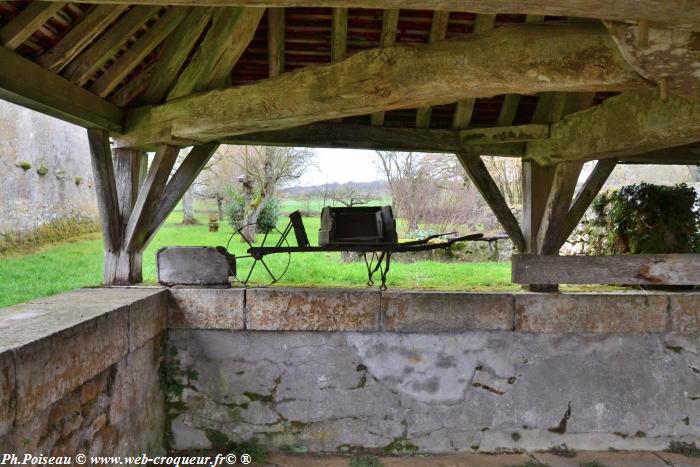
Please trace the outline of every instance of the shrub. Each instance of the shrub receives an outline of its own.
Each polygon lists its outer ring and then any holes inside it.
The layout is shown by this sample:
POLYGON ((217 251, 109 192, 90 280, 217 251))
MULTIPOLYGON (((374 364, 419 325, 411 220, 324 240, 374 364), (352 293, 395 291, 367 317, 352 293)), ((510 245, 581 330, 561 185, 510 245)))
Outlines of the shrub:
MULTIPOLYGON (((258 224, 258 232, 267 233, 273 229, 277 224, 280 212, 280 205, 279 200, 275 197, 271 197, 265 203, 255 222, 258 224)), ((231 226, 235 228, 242 227, 245 215, 245 200, 243 194, 233 191, 229 192, 230 200, 224 207, 226 216, 231 226)))
POLYGON ((599 254, 686 253, 700 251, 700 233, 698 229, 700 214, 698 210, 698 196, 694 189, 683 183, 672 187, 642 183, 627 186, 601 194, 595 200, 592 207, 595 216, 592 222, 593 229, 588 229, 593 252, 599 254))

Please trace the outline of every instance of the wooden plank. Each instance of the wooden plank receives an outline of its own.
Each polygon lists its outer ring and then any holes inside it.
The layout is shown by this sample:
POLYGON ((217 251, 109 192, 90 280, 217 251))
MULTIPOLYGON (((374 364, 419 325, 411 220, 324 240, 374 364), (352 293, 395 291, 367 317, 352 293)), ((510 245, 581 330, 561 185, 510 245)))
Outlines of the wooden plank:
POLYGON ((187 15, 188 9, 176 8, 171 8, 141 37, 114 63, 89 87, 91 91, 101 97, 105 97, 111 93, 127 75, 143 61, 168 35, 172 33, 187 15))
POLYGON ((135 201, 133 210, 126 223, 125 236, 125 250, 134 252, 143 250, 148 232, 148 227, 152 216, 156 211, 179 153, 179 148, 172 146, 161 146, 157 150, 142 186, 135 201))
POLYGON ((284 72, 285 66, 285 8, 267 8, 268 20, 268 56, 269 76, 274 77, 284 72))
POLYGON ((213 89, 231 86, 231 73, 236 64, 252 40, 261 20, 265 10, 264 8, 243 8, 237 20, 236 25, 229 39, 229 46, 222 54, 212 72, 209 83, 208 89, 213 89))
POLYGON ((416 46, 400 46, 359 52, 341 62, 299 69, 293 73, 247 85, 193 95, 134 113, 128 124, 131 134, 124 137, 121 144, 136 145, 182 141, 208 141, 243 133, 292 127, 340 117, 369 114, 376 111, 444 104, 466 98, 508 93, 542 92, 554 89, 585 91, 593 89, 609 90, 635 88, 647 85, 638 75, 629 69, 604 29, 596 24, 578 23, 548 26, 529 24, 498 28, 472 37, 416 46), (523 67, 538 68, 540 75, 522 73, 523 67), (606 60, 606 67, 591 66, 590 58, 596 61, 606 60), (522 40, 527 40, 529 48, 521 48, 522 40), (548 73, 552 79, 540 79, 548 73), (491 54, 483 55, 485 49, 491 50, 491 54))
POLYGON ((537 124, 525 124, 527 125, 503 126, 487 128, 479 128, 460 130, 460 140, 462 145, 466 146, 474 144, 494 144, 520 142, 547 139, 549 138, 549 125, 537 124))
POLYGON ((54 15, 66 5, 63 1, 54 3, 46 2, 32 2, 11 21, 0 29, 0 41, 5 48, 12 50, 17 48, 30 37, 54 15))
MULTIPOLYGON (((433 13, 433 17, 428 42, 433 43, 444 40, 446 36, 449 19, 449 11, 438 10, 433 13)), ((432 111, 432 107, 428 106, 417 109, 416 119, 415 128, 429 128, 432 111)))
POLYGON ((111 151, 108 132, 100 129, 88 129, 87 133, 90 150, 97 201, 100 217, 105 251, 118 251, 122 244, 122 236, 120 212, 111 151))
POLYGON ((535 255, 512 255, 512 282, 520 284, 536 283, 545 284, 582 284, 659 285, 700 285, 700 254, 641 254, 639 255, 613 256, 567 256, 535 255))
POLYGON ((258 145, 343 148, 399 151, 456 153, 462 151, 467 151, 471 153, 510 156, 522 155, 524 143, 476 144, 460 144, 460 132, 452 130, 400 128, 388 128, 362 125, 323 123, 309 125, 283 130, 253 133, 225 138, 219 142, 226 144, 245 144, 258 145))
POLYGON ((122 226, 126 226, 136 201, 142 177, 141 172, 147 164, 147 155, 144 151, 125 149, 115 149, 112 154, 114 168, 116 187, 121 223, 122 226))
POLYGON ((55 73, 59 72, 74 59, 103 32, 127 9, 128 5, 98 5, 87 13, 61 40, 37 59, 37 63, 55 73))
MULTIPOLYGON (((109 101, 121 107, 127 107, 139 97, 146 89, 153 75, 156 63, 151 63, 140 70, 138 74, 131 79, 108 98, 109 101)), ((141 102, 140 98, 137 102, 141 102)))
POLYGON ((565 241, 572 233, 588 208, 605 183, 617 164, 616 160, 608 159, 598 161, 582 187, 576 195, 572 203, 566 218, 565 226, 562 237, 565 241))
MULTIPOLYGON (((398 23, 400 11, 397 9, 386 9, 383 11, 382 30, 380 40, 380 48, 390 47, 395 44, 398 28, 398 23)), ((371 124, 375 126, 382 126, 384 123, 385 112, 375 112, 371 114, 371 124)))
MULTIPOLYGON (((464 129, 469 127, 471 120, 476 99, 472 98, 460 100, 456 103, 456 107, 453 116, 452 129, 464 129)), ((472 33, 482 33, 490 30, 494 28, 495 24, 496 15, 490 14, 476 14, 472 33)))
POLYGON ((499 115, 497 119, 497 126, 508 126, 512 125, 518 108, 521 96, 518 94, 509 94, 504 96, 504 100, 500 110, 499 115))
POLYGON ((525 245, 525 241, 521 230, 515 217, 506 202, 503 196, 480 157, 474 154, 458 153, 457 156, 460 162, 479 191, 484 199, 493 211, 499 222, 511 239, 514 245, 520 252, 524 251, 525 245))
POLYGON ((69 80, 81 86, 87 82, 92 76, 97 71, 109 60, 115 56, 120 49, 158 10, 158 6, 136 6, 114 24, 102 37, 91 45, 72 62, 66 68, 64 74, 69 80))
POLYGON ((547 141, 534 141, 528 144, 528 157, 545 164, 561 161, 605 159, 621 159, 661 149, 694 143, 700 140, 700 103, 688 101, 679 96, 669 95, 668 101, 664 102, 655 91, 641 91, 619 94, 594 107, 571 115, 551 126, 551 138, 547 141))
POLYGON ((570 209, 578 178, 583 166, 583 162, 566 162, 557 164, 537 238, 538 253, 548 255, 558 254, 559 250, 566 239, 563 237, 566 225, 566 219, 570 209))
POLYGON ((211 81, 211 74, 219 60, 230 45, 230 38, 237 26, 239 17, 242 13, 242 8, 225 8, 215 12, 212 21, 212 25, 197 50, 191 61, 179 77, 173 88, 169 93, 166 100, 172 100, 189 94, 207 89, 211 81))
POLYGON ((167 184, 159 201, 156 205, 147 227, 144 241, 141 249, 145 248, 152 239, 157 231, 191 185, 209 160, 218 147, 218 143, 208 143, 193 147, 190 153, 186 157, 172 176, 167 184))
POLYGON ((118 107, 77 86, 61 77, 50 72, 38 65, 5 48, 0 47, 0 98, 69 122, 80 126, 92 128, 103 128, 119 133, 122 129, 123 111, 118 107))
POLYGON ((143 102, 151 104, 162 102, 180 70, 211 18, 212 10, 208 8, 191 8, 186 17, 177 29, 176 33, 172 34, 167 38, 154 69, 152 78, 142 97, 143 102))
POLYGON ((694 27, 700 23, 700 3, 696 0, 647 0, 643 2, 612 2, 605 0, 582 0, 572 1, 550 0, 494 0, 486 2, 482 0, 89 0, 94 3, 119 3, 177 5, 246 6, 311 7, 393 8, 400 8, 422 10, 434 10, 441 9, 455 11, 494 14, 524 14, 612 19, 622 21, 647 20, 658 23, 665 23, 680 26, 694 27))
POLYGON ((700 147, 696 146, 694 147, 680 146, 682 147, 667 148, 626 157, 618 161, 619 164, 658 164, 681 165, 700 165, 700 147))
POLYGON ((554 175, 554 171, 553 167, 544 167, 539 165, 532 161, 526 160, 522 160, 522 167, 523 202, 522 225, 522 229, 525 240, 525 248, 524 252, 533 253, 537 253, 537 237, 542 221, 545 208, 550 191, 554 175))
POLYGON ((348 8, 334 8, 332 12, 331 62, 338 62, 346 59, 347 45, 347 34, 348 8))

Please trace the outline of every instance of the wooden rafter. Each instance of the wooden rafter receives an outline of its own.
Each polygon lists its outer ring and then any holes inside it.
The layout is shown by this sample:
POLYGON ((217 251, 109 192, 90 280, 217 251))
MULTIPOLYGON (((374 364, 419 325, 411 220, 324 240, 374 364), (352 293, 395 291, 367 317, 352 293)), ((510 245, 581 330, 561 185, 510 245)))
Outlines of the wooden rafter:
POLYGON ((487 2, 480 0, 322 0, 281 0, 277 1, 265 0, 89 0, 95 3, 121 3, 175 5, 250 6, 309 7, 395 8, 427 10, 445 9, 443 10, 495 14, 511 14, 515 13, 540 15, 597 18, 625 21, 646 19, 653 22, 692 27, 700 25, 700 2, 696 0, 648 0, 644 2, 611 2, 607 0, 583 0, 563 2, 559 0, 494 0, 487 2))
POLYGON ((11 72, 0 72, 0 98, 84 127, 103 128, 113 131, 121 132, 122 128, 123 112, 120 108, 104 100, 13 52, 0 46, 0 70, 11 70, 11 72))
POLYGON ((334 8, 332 11, 331 46, 331 62, 340 62, 346 58, 347 50, 348 8, 334 8))
MULTIPOLYGON (((469 127, 473 113, 476 99, 472 98, 468 98, 457 101, 453 116, 452 129, 463 129, 469 127)), ((486 32, 494 28, 495 24, 496 15, 490 14, 477 14, 473 26, 473 33, 481 33, 486 32)))
POLYGON ((75 27, 70 30, 57 44, 43 54, 37 59, 37 63, 50 70, 57 73, 80 54, 85 48, 103 32, 125 11, 128 5, 99 5, 88 12, 75 27))
POLYGON ((171 8, 152 26, 148 30, 143 36, 139 38, 135 44, 114 63, 89 87, 91 91, 101 97, 105 97, 111 93, 127 75, 143 61, 145 57, 155 49, 170 34, 175 30, 185 17, 188 10, 180 8, 171 8))
POLYGON ((267 12, 268 16, 268 53, 269 77, 274 77, 284 72, 285 66, 285 12, 284 8, 268 8, 267 12))
POLYGON ((268 129, 281 129, 341 117, 366 114, 374 111, 444 104, 465 98, 507 93, 535 93, 554 89, 576 91, 637 89, 647 84, 628 67, 603 28, 589 24, 568 24, 555 26, 525 25, 504 27, 463 40, 452 40, 412 47, 400 46, 360 52, 339 63, 301 69, 295 72, 253 84, 189 96, 157 107, 140 109, 129 122, 130 133, 121 138, 120 144, 137 146, 178 141, 212 141, 229 136, 268 129), (591 66, 590 56, 595 63, 604 59, 606 67, 591 66), (522 73, 525 67, 539 70, 539 73, 522 73), (319 81, 335 83, 332 87, 319 86, 319 81), (524 50, 519 46, 525 38, 530 46, 524 50), (493 53, 485 57, 481 52, 488 47, 493 53), (421 67, 421 73, 414 73, 417 66, 421 67))
POLYGON ((19 47, 22 43, 28 39, 47 21, 60 10, 65 6, 65 2, 48 3, 50 2, 32 2, 14 19, 0 29, 0 42, 5 48, 13 50, 19 47))
POLYGON ((190 63, 180 75, 172 89, 168 94, 167 100, 170 100, 208 89, 212 83, 212 75, 220 61, 235 58, 235 52, 245 48, 250 41, 262 14, 261 9, 226 8, 217 10, 214 14, 212 21, 212 25, 205 36, 190 63), (243 28, 249 35, 245 37, 241 37, 239 42, 234 44, 231 39, 237 28, 243 28), (231 48, 235 49, 233 55, 228 52, 231 48), (253 22, 255 27, 250 27, 253 22), (244 14, 244 10, 250 10, 244 14))
MULTIPOLYGON (((395 45, 398 27, 398 23, 400 11, 397 9, 386 9, 383 13, 381 36, 380 37, 380 48, 389 47, 395 45)), ((372 113, 371 118, 371 124, 375 126, 382 126, 384 123, 385 112, 381 111, 372 113)))
POLYGON ((165 96, 194 46, 211 19, 212 9, 191 8, 180 26, 178 33, 170 35, 166 40, 153 70, 153 76, 150 80, 147 88, 141 98, 143 102, 151 104, 164 101, 165 96))
POLYGON ((100 129, 88 129, 87 132, 90 149, 95 186, 105 249, 107 251, 116 251, 120 249, 122 244, 121 219, 111 151, 108 132, 100 129))
POLYGON ((101 68, 107 61, 114 57, 119 50, 159 9, 155 6, 139 6, 132 9, 120 19, 98 40, 91 45, 72 62, 67 67, 64 74, 69 80, 79 85, 85 84, 97 70, 101 68))
POLYGON ((525 240, 517 220, 508 205, 500 190, 489 173, 481 158, 476 154, 457 153, 458 159, 481 194, 495 215, 502 227, 512 240, 513 244, 519 252, 525 251, 525 240))
MULTIPOLYGON (((433 15, 430 33, 428 42, 433 43, 444 40, 446 36, 449 19, 449 11, 440 10, 436 10, 433 15)), ((418 128, 429 128, 432 111, 432 107, 429 106, 423 107, 417 109, 415 126, 418 128)))
POLYGON ((608 159, 598 161, 580 190, 575 197, 567 214, 566 217, 564 230, 562 234, 562 238, 567 239, 575 229, 576 227, 596 196, 600 191, 617 164, 616 160, 608 159))
POLYGON ((557 164, 537 237, 538 254, 557 254, 561 246, 565 242, 564 234, 566 226, 566 219, 569 212, 577 181, 583 165, 583 162, 566 162, 557 164))

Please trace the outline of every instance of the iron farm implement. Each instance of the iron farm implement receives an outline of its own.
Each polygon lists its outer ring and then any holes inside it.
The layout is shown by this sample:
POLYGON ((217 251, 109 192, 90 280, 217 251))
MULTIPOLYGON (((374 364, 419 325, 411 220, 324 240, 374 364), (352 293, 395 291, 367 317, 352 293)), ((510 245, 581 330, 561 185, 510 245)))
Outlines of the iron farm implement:
POLYGON ((345 252, 361 253, 366 266, 369 286, 373 286, 375 276, 379 274, 381 290, 386 290, 386 281, 390 268, 392 254, 423 251, 445 248, 462 241, 483 239, 483 234, 479 233, 449 238, 442 242, 431 244, 431 240, 455 234, 454 232, 432 235, 420 240, 405 242, 398 242, 396 231, 396 223, 390 207, 368 207, 324 208, 321 217, 321 228, 319 232, 319 246, 310 246, 300 211, 295 211, 290 216, 290 221, 283 232, 275 228, 264 233, 261 243, 256 246, 246 238, 244 230, 257 225, 251 224, 239 228, 232 235, 226 248, 227 252, 232 239, 239 234, 248 247, 245 255, 233 255, 229 253, 229 271, 236 281, 247 286, 253 276, 253 271, 259 266, 269 278, 265 285, 271 285, 279 281, 287 271, 292 253, 345 252), (279 262, 273 267, 265 261, 266 256, 287 254, 286 261, 279 262), (272 232, 278 233, 279 237, 274 244, 265 245, 272 232), (293 230, 297 246, 290 246, 288 238, 293 230), (248 261, 250 266, 241 268, 241 261, 248 261))

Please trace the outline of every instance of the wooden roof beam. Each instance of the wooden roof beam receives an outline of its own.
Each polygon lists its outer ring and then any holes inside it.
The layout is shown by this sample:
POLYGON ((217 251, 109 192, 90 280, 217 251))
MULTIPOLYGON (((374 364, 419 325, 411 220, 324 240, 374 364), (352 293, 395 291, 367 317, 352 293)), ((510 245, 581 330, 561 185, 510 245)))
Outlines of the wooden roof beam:
POLYGON ((223 137, 258 131, 288 128, 341 117, 368 114, 376 111, 444 104, 467 98, 509 93, 528 94, 555 90, 580 92, 596 90, 618 91, 643 88, 647 85, 625 62, 604 28, 594 24, 544 25, 527 24, 501 28, 471 37, 412 47, 397 46, 360 52, 339 63, 305 68, 254 84, 192 95, 155 107, 138 109, 129 121, 129 133, 119 140, 126 147, 175 142, 213 141, 223 137), (528 41, 529 48, 521 48, 522 41, 528 41))
POLYGON ((101 128, 120 133, 122 129, 123 112, 120 108, 98 97, 82 88, 5 48, 0 47, 0 98, 8 101, 87 128, 101 128))
MULTIPOLYGON (((433 15, 430 33, 428 43, 433 43, 444 40, 446 36, 449 19, 449 11, 440 10, 436 10, 433 15)), ((415 126, 418 128, 429 128, 432 111, 432 107, 429 106, 423 107, 417 109, 415 126)))
POLYGON ((285 66, 285 12, 284 8, 267 8, 268 18, 268 53, 269 77, 274 77, 284 72, 285 66))
POLYGON ((55 73, 59 72, 78 55, 98 36, 125 11, 128 5, 99 5, 91 10, 81 19, 79 23, 68 32, 57 44, 40 56, 37 60, 39 64, 55 73))
POLYGON ((636 1, 582 0, 564 2, 560 0, 493 0, 486 2, 482 0, 258 0, 78 0, 83 2, 175 5, 206 6, 256 6, 279 7, 342 7, 365 8, 397 8, 427 10, 443 9, 448 11, 493 14, 526 14, 556 16, 565 16, 606 19, 623 21, 642 20, 694 28, 700 26, 700 0, 647 0, 643 2, 636 1))
POLYGON ((128 74, 132 71, 161 43, 175 30, 186 16, 188 9, 176 8, 171 8, 140 38, 90 86, 90 90, 100 97, 105 97, 111 93, 128 74))
POLYGON ((671 94, 666 101, 662 100, 655 90, 624 93, 608 99, 599 105, 570 115, 551 126, 551 136, 549 141, 535 141, 528 143, 527 156, 541 164, 550 164, 565 161, 580 161, 611 158, 618 159, 630 158, 637 155, 688 144, 700 141, 700 104, 671 94))
POLYGON ((47 21, 60 10, 65 6, 65 2, 48 3, 50 2, 32 2, 11 21, 0 29, 0 42, 5 48, 13 50, 19 47, 22 43, 28 39, 47 21))
MULTIPOLYGON (((397 9, 387 9, 383 11, 382 28, 380 40, 380 48, 389 47, 395 45, 398 29, 398 23, 400 11, 397 9)), ((371 124, 377 126, 382 126, 384 123, 385 112, 382 111, 376 112, 371 115, 371 124)))

